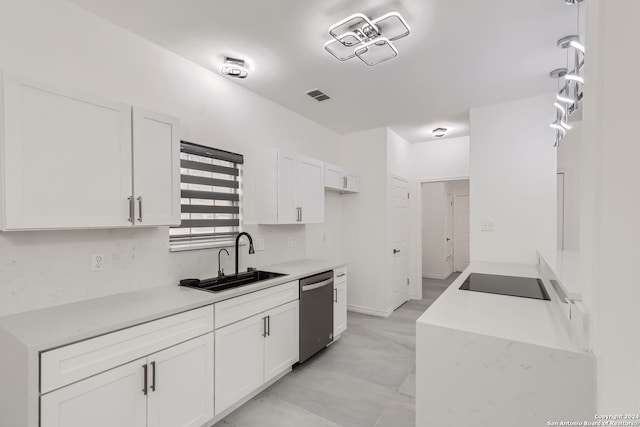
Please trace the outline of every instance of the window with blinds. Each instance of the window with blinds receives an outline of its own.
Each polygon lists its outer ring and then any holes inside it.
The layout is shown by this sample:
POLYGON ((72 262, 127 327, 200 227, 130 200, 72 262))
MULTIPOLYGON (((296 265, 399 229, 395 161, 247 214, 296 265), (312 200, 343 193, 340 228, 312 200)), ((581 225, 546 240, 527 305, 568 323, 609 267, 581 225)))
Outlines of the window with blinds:
POLYGON ((240 192, 241 166, 243 162, 243 156, 238 154, 181 141, 180 163, 181 171, 181 226, 170 227, 170 246, 174 249, 185 249, 207 247, 232 241, 240 230, 240 192))

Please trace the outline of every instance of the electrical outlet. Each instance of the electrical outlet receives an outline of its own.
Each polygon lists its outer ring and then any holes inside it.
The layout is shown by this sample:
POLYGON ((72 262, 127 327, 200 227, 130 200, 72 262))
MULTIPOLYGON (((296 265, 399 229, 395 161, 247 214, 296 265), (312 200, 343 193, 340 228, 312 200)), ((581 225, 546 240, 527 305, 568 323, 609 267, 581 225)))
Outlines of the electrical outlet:
POLYGON ((92 254, 91 257, 91 267, 92 271, 100 271, 104 269, 104 255, 102 254, 92 254))
POLYGON ((265 249, 265 243, 264 239, 258 238, 256 239, 255 240, 255 250, 258 251, 264 251, 265 249))
POLYGON ((293 237, 288 237, 287 240, 287 246, 288 248, 292 248, 294 246, 293 237))
POLYGON ((492 220, 483 220, 485 221, 481 221, 481 231, 494 231, 494 221, 492 220))

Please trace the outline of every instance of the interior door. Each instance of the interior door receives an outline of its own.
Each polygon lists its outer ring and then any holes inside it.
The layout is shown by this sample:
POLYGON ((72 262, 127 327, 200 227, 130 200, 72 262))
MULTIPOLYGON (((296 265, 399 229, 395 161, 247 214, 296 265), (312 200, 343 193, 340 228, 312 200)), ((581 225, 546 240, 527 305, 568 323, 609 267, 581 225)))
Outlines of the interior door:
POLYGON ((461 272, 469 265, 470 259, 470 215, 469 194, 456 194, 454 200, 454 257, 455 271, 461 272))
POLYGON ((110 370, 43 395, 40 400, 40 427, 47 427, 147 427, 147 397, 143 392, 144 382, 143 367, 146 363, 146 359, 140 359, 110 370))
POLYGON ((180 216, 180 154, 178 130, 178 120, 174 118, 138 108, 133 108, 133 155, 134 193, 136 214, 135 219, 135 225, 147 226, 170 225, 179 225, 181 221, 180 216))
POLYGON ((445 234, 443 243, 444 245, 444 252, 445 256, 444 263, 444 272, 447 277, 453 272, 454 263, 453 260, 453 243, 454 233, 453 224, 454 222, 453 195, 449 193, 445 193, 445 234))
POLYGON ((408 189, 408 181, 398 177, 392 177, 392 222, 391 227, 393 250, 393 284, 392 288, 393 294, 393 310, 408 300, 409 291, 408 250, 408 200, 409 196, 408 189))
POLYGON ((148 395, 148 427, 200 427, 214 417, 214 334, 211 332, 154 354, 148 357, 149 390, 148 395))

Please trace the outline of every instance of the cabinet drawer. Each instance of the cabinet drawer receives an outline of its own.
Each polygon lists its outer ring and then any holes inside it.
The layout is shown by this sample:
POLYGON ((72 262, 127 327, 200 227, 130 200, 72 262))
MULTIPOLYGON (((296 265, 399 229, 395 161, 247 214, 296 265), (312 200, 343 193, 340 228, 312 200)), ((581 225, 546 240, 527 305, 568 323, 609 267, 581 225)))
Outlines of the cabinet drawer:
POLYGON ((164 318, 41 353, 40 360, 40 390, 42 394, 123 364, 212 331, 213 327, 213 305, 204 307, 164 318))
POLYGON ((299 298, 299 283, 297 280, 270 288, 226 300, 215 304, 215 327, 219 328, 230 324, 299 298))
POLYGON ((345 283, 347 280, 347 268, 346 266, 334 269, 334 285, 342 283, 345 283))

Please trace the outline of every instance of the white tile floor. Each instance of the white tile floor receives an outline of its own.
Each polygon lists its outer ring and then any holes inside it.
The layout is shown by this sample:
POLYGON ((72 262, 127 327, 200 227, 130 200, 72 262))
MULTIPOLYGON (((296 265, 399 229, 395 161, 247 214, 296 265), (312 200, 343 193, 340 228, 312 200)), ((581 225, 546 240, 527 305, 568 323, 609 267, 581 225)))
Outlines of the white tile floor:
POLYGON ((386 319, 348 312, 348 329, 338 341, 317 355, 218 423, 214 427, 299 427, 332 426, 355 427, 413 427, 415 423, 415 321, 457 276, 456 272, 446 280, 423 279, 423 300, 407 302, 386 319))

